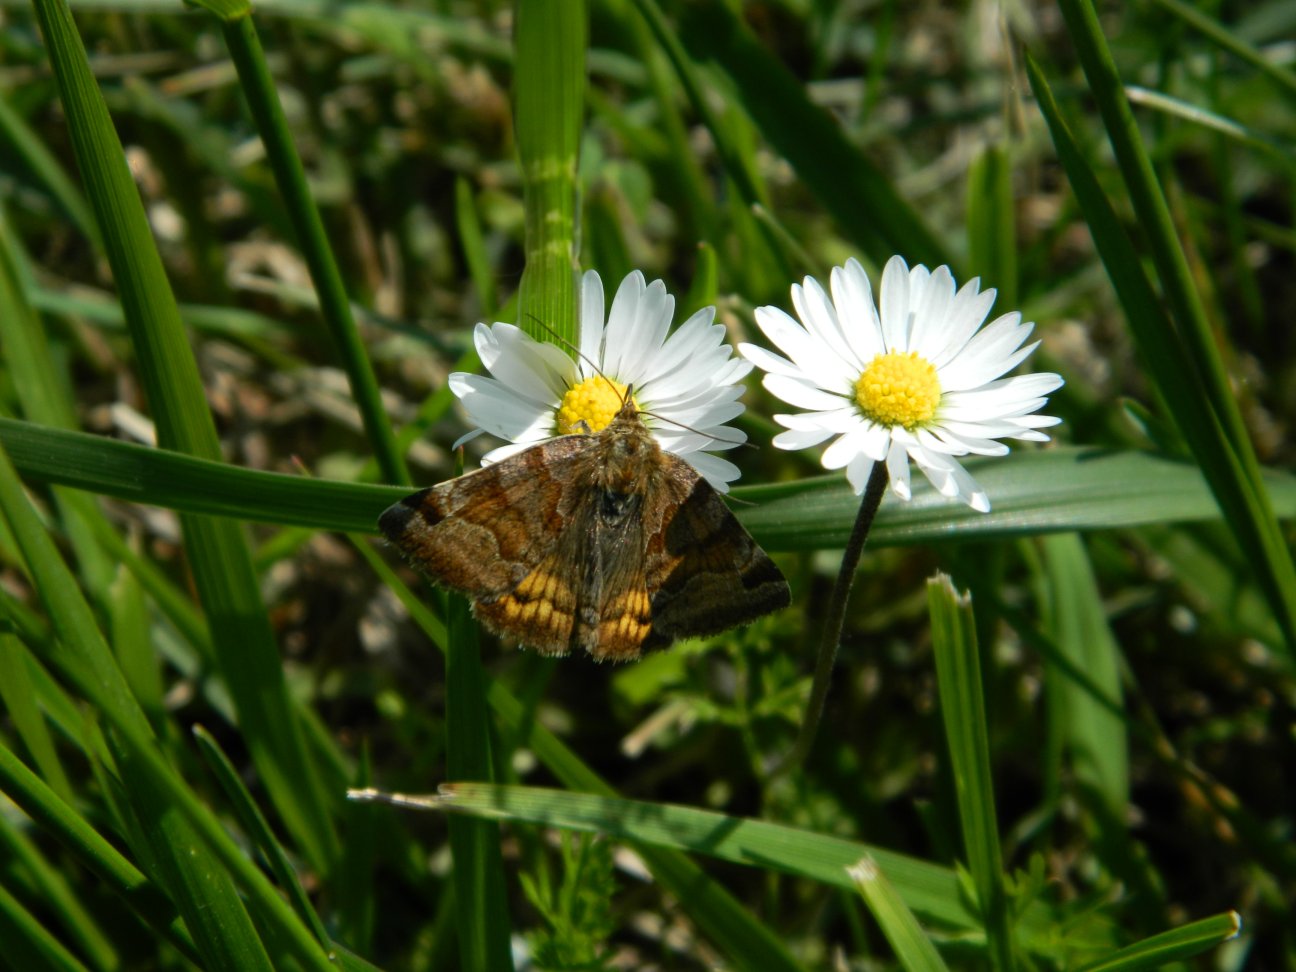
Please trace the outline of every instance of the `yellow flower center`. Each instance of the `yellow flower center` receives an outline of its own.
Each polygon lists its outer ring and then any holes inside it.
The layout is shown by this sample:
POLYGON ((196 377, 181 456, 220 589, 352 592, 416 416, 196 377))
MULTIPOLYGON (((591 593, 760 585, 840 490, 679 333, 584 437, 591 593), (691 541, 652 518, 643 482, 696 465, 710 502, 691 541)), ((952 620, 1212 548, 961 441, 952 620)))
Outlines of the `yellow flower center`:
POLYGON ((627 386, 599 375, 595 375, 580 382, 569 389, 564 396, 556 415, 557 433, 563 435, 580 432, 597 433, 606 427, 616 415, 624 403, 627 386))
POLYGON ((911 431, 929 421, 934 415, 941 398, 941 390, 935 367, 915 352, 892 352, 876 356, 855 383, 856 400, 866 416, 881 425, 903 427, 911 431))

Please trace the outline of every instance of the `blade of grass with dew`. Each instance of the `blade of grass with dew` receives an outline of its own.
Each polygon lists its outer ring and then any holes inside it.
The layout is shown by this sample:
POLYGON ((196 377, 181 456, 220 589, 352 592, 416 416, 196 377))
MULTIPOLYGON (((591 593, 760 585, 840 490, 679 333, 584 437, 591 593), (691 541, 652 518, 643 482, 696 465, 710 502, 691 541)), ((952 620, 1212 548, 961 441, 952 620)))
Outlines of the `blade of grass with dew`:
POLYGON ((576 224, 578 151, 583 120, 586 82, 585 65, 588 26, 586 0, 519 0, 516 9, 514 94, 516 143, 523 184, 525 219, 525 265, 519 290, 518 325, 538 340, 550 341, 549 330, 568 345, 578 345, 576 289, 576 224))
POLYGON ((107 889, 118 895, 143 922, 154 929, 194 963, 199 962, 193 941, 162 889, 153 883, 90 825, 84 817, 63 801, 6 747, 0 742, 0 790, 32 820, 71 853, 80 864, 103 881, 107 889))
POLYGON ((938 972, 947 968, 935 947, 902 897, 871 856, 865 856, 846 870, 883 932, 902 967, 911 972, 938 972))
MULTIPOLYGON (((770 929, 747 913, 743 906, 684 855, 668 850, 640 845, 636 847, 656 880, 680 900, 689 900, 691 920, 740 968, 761 968, 770 972, 794 972, 799 968, 770 929)), ((533 706, 527 706, 498 681, 487 681, 486 698, 505 730, 513 735, 515 747, 529 749, 566 787, 615 798, 617 793, 554 734, 536 723, 533 706)), ((422 606, 403 582, 386 568, 379 572, 419 626, 440 650, 448 655, 445 635, 432 613, 422 606)))
POLYGON ((996 300, 1001 307, 1018 307, 1018 244, 1016 235, 1015 202, 1012 185, 1012 169, 1008 154, 1000 145, 985 145, 969 166, 967 196, 967 231, 970 274, 980 277, 982 289, 993 287, 998 291, 996 300))
POLYGON ((1162 968, 1186 960, 1237 936, 1242 926, 1241 917, 1235 912, 1226 912, 1156 935, 1127 947, 1099 961, 1082 966, 1077 972, 1137 972, 1144 969, 1162 968))
MULTIPOLYGON (((1040 538, 1048 581, 1052 641, 1075 666, 1089 676, 1104 698, 1121 705, 1120 662, 1118 648, 1106 618, 1093 570, 1081 539, 1072 533, 1040 538)), ((1077 779, 1098 789, 1115 819, 1124 819, 1129 798, 1129 771, 1128 738, 1122 719, 1081 691, 1070 689, 1064 681, 1054 699, 1062 708, 1066 744, 1077 779)))
POLYGON ((989 732, 971 599, 958 594, 945 574, 928 580, 927 591, 941 712, 956 795, 964 848, 976 890, 980 915, 984 922, 991 966, 999 972, 1010 972, 1015 963, 1008 902, 1005 888, 989 750, 989 732))
MULTIPOLYGON (((1162 190, 1144 148, 1127 98, 1093 6, 1086 0, 1061 0, 1060 6, 1094 100, 1100 112, 1128 194, 1148 246, 1173 321, 1159 315, 1145 324, 1149 328, 1167 328, 1163 339, 1179 341, 1192 369, 1174 376, 1173 380, 1205 399, 1214 421, 1200 431, 1210 436, 1189 435, 1183 428, 1188 415, 1175 415, 1242 546, 1253 559, 1255 573, 1283 629, 1289 653, 1296 653, 1296 567, 1262 481, 1260 466, 1242 416, 1205 309, 1198 294, 1162 190)), ((1152 374, 1165 395, 1165 386, 1156 372, 1152 374)))
MULTIPOLYGON (((136 188, 68 8, 61 0, 33 0, 68 120, 73 147, 101 231, 130 331, 161 445, 212 460, 220 459, 219 445, 198 370, 136 188)), ((287 693, 278 650, 261 598, 245 535, 238 524, 206 517, 184 516, 182 521, 190 567, 209 622, 220 666, 237 706, 244 738, 275 806, 314 867, 326 874, 340 849, 328 810, 337 804, 321 786, 287 693)))
POLYGON ((686 46, 697 55, 712 58, 732 79, 745 108, 771 146, 790 163, 800 179, 834 218, 841 232, 880 265, 893 254, 902 252, 911 263, 950 264, 949 256, 941 242, 880 171, 848 141, 834 118, 808 98, 801 83, 760 43, 729 6, 710 1, 688 5, 680 29, 686 46))
POLYGON ((42 776, 63 800, 72 800, 72 789, 48 726, 39 706, 40 695, 32 681, 26 658, 28 650, 16 635, 0 629, 0 699, 16 733, 42 776))
POLYGON ((77 948, 95 969, 113 969, 121 967, 121 959, 111 940, 97 924, 89 909, 77 897, 62 870, 47 859, 25 830, 19 830, 12 818, 0 814, 0 856, 5 857, 10 875, 16 870, 24 875, 23 883, 33 899, 42 902, 42 912, 51 923, 57 922, 61 930, 61 938, 77 948))
POLYGON ((219 865, 185 816, 177 813, 170 798, 155 786, 154 777, 142 759, 146 750, 160 763, 150 725, 135 700, 77 585, 36 516, 6 455, 0 450, 0 511, 7 521, 32 576, 34 586, 56 630, 63 674, 72 676, 83 693, 131 742, 120 747, 116 757, 130 796, 131 809, 140 821, 154 862, 164 873, 163 881, 204 954, 215 969, 270 969, 270 963, 228 873, 219 865))
MULTIPOLYGON (((911 502, 884 502, 869 540, 872 545, 906 545, 953 539, 967 540, 1077 530, 1103 530, 1150 524, 1218 520, 1219 510, 1195 465, 1144 452, 1060 447, 1047 450, 1017 452, 1007 457, 967 461, 967 467, 996 499, 992 512, 979 514, 940 496, 925 480, 915 480, 911 502)), ((118 497, 127 501, 225 517, 346 532, 373 533, 379 513, 406 494, 402 488, 299 477, 240 468, 99 437, 0 418, 0 441, 25 477, 118 497)), ((829 549, 843 546, 859 503, 842 476, 826 477, 735 489, 735 496, 752 505, 735 510, 737 516, 767 550, 778 551, 829 549)), ((1283 518, 1296 518, 1296 476, 1271 470, 1266 481, 1283 518)))
POLYGON ((410 484, 409 473, 383 404, 375 373, 356 326, 347 292, 295 146, 256 29, 248 0, 194 0, 220 19, 227 47, 238 72, 241 90, 251 111, 319 299, 320 310, 346 374, 365 429, 385 479, 394 484, 410 484))

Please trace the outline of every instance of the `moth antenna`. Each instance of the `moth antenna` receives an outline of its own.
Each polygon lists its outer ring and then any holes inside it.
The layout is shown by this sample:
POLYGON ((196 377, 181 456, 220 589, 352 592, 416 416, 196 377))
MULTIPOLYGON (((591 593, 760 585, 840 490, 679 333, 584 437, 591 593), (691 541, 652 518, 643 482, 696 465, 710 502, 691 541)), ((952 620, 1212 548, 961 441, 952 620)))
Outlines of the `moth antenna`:
MULTIPOLYGON (((565 346, 582 360, 616 392, 616 385, 602 370, 599 366, 574 345, 561 336, 551 327, 535 315, 528 312, 527 316, 548 333, 559 343, 565 346)), ((690 426, 650 411, 639 409, 640 413, 715 441, 741 447, 755 448, 754 444, 746 440, 732 440, 710 435, 690 426)), ((622 406, 633 398, 634 385, 627 385, 625 392, 620 394, 622 406)))
MULTIPOLYGON (((527 316, 554 338, 556 342, 564 346, 584 362, 616 392, 616 385, 602 370, 598 365, 580 350, 580 348, 568 341, 535 315, 528 312, 527 316)), ((629 389, 626 394, 621 396, 623 405, 628 399, 629 389)))

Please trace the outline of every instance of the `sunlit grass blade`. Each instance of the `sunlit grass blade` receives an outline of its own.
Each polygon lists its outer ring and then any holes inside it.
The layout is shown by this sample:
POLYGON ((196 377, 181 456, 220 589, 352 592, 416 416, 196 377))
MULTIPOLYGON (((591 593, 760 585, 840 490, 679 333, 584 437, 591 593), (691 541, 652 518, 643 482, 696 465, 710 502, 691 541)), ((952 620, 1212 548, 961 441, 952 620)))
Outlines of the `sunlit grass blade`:
POLYGON ((1195 922, 1151 937, 1121 950, 1099 961, 1082 966, 1079 972, 1134 972, 1145 969, 1160 968, 1186 960, 1235 937, 1242 928, 1241 917, 1233 911, 1195 922))
POLYGON ((576 328, 576 180, 579 145, 584 113, 586 77, 585 66, 588 11, 584 0, 520 0, 516 8, 514 97, 517 149, 523 183, 526 220, 525 263, 519 294, 517 324, 539 340, 552 341, 554 335, 570 345, 579 343, 576 328))
MULTIPOLYGON (((854 892, 855 886, 846 870, 866 854, 873 857, 900 894, 906 905, 925 920, 954 931, 975 932, 982 928, 981 918, 967 904, 958 875, 951 869, 856 841, 756 819, 743 818, 686 806, 623 799, 608 795, 570 792, 541 788, 466 783, 442 785, 437 795, 424 798, 443 809, 581 831, 600 832, 616 838, 635 841, 637 846, 686 850, 815 881, 854 892)), ((1057 943, 1050 910, 1036 902, 1020 919, 1019 928, 1032 948, 1051 948, 1057 943)), ((1080 928, 1074 930, 1073 944, 1093 947, 1080 928)))
POLYGON ((847 868, 847 872, 877 921, 902 966, 910 972, 936 972, 946 969, 946 965, 914 915, 895 888, 878 866, 874 859, 866 856, 847 868))
MULTIPOLYGON (((1061 447, 965 464, 995 499, 989 515, 952 505, 923 480, 913 482, 914 499, 907 503, 884 502, 870 537, 870 545, 914 544, 949 538, 973 539, 1219 519, 1219 511, 1196 466, 1147 453, 1061 447)), ((381 511, 406 494, 401 488, 300 477, 245 469, 93 436, 0 419, 0 440, 24 476, 113 496, 132 502, 256 521, 371 534, 381 511)), ((830 476, 735 490, 734 495, 752 505, 736 509, 737 516, 766 549, 782 551, 842 547, 858 508, 858 500, 842 477, 830 476)), ((1266 479, 1280 515, 1296 518, 1296 477, 1271 470, 1266 479)))
MULTIPOLYGON (((1121 702, 1120 663, 1117 645, 1109 627, 1093 571, 1080 538, 1069 534, 1043 538, 1041 542, 1049 585, 1051 624, 1054 642, 1075 667, 1090 678, 1104 699, 1121 702)), ((1050 697, 1059 707, 1066 744, 1077 779, 1101 792, 1114 819, 1124 819, 1129 793, 1128 740, 1123 720, 1084 692, 1074 688, 1064 679, 1050 679, 1050 697)))
POLYGON ((991 965, 1000 972, 1014 968, 1013 946, 990 764, 989 737, 979 653, 970 598, 956 594, 948 577, 940 574, 928 582, 928 601, 941 709, 965 852, 976 890, 981 918, 984 922, 991 965))
MULTIPOLYGON (((73 147, 90 202, 99 224, 128 325, 161 445, 212 460, 220 460, 219 445, 194 356, 119 141, 87 61, 85 50, 67 7, 61 0, 34 0, 67 119, 73 147)), ((278 650, 262 602, 245 537, 238 524, 188 515, 182 519, 189 564, 210 625, 222 671, 238 707, 243 735, 269 792, 286 825, 317 868, 326 873, 339 851, 328 808, 336 804, 322 789, 286 691, 278 650)))
POLYGON ((320 215, 309 188, 302 162, 295 148, 284 112, 267 63, 247 0, 197 0, 220 18, 229 53, 239 73, 240 86, 256 124, 319 298, 321 313, 346 373, 366 431, 385 479, 395 484, 409 484, 409 474, 382 401, 377 379, 358 331, 344 283, 320 215))
MULTIPOLYGON (((1089 85, 1090 92, 1102 116, 1131 203, 1145 237, 1174 324, 1159 313, 1145 324, 1146 329, 1163 329, 1162 341, 1179 341, 1190 369, 1174 375, 1172 380, 1206 401, 1213 420, 1198 431, 1186 428, 1194 419, 1188 412, 1174 415, 1218 498, 1238 539, 1253 559, 1257 577, 1283 629, 1289 652, 1296 652, 1296 567, 1261 479, 1259 464, 1217 343, 1219 338, 1210 325, 1158 180, 1142 141, 1095 10, 1088 0, 1061 0, 1060 6, 1089 85)), ((1152 368, 1160 390, 1169 398, 1167 382, 1152 368)), ((1086 219, 1093 225, 1094 212, 1086 205, 1086 219)), ((1074 166, 1068 166, 1068 175, 1075 186, 1074 166)), ((1143 346, 1146 361, 1153 349, 1143 346)), ((1050 122, 1056 140, 1057 124, 1050 122)))
POLYGON ((877 168, 847 140, 836 120, 807 97, 805 90, 779 59, 760 43, 732 9, 719 1, 689 5, 680 29, 689 50, 714 59, 732 79, 744 106, 772 147, 785 157, 836 223, 839 230, 879 264, 898 252, 911 263, 925 263, 931 266, 950 263, 949 254, 913 208, 877 168))

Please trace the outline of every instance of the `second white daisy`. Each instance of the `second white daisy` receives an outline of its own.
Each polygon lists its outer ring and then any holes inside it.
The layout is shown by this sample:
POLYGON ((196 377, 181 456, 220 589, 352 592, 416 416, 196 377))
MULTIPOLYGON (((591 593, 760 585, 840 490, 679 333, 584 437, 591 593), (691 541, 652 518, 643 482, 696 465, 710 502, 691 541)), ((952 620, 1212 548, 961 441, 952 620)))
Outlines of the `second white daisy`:
POLYGON ((733 356, 723 326, 714 324, 714 307, 700 309, 670 334, 675 301, 660 280, 648 284, 639 270, 627 275, 618 289, 605 323, 603 286, 597 273, 589 270, 580 281, 579 361, 555 345, 536 341, 518 327, 503 323, 478 325, 473 336, 480 358, 491 377, 456 372, 448 380, 477 429, 466 438, 487 432, 511 442, 487 453, 482 462, 495 462, 555 435, 599 431, 613 419, 630 387, 643 420, 662 448, 683 458, 722 493, 739 474, 737 466, 711 452, 732 448, 746 440, 742 431, 724 424, 743 413, 741 381, 753 364, 733 356))
POLYGON ((772 443, 782 449, 803 449, 832 439, 821 461, 826 469, 844 469, 856 495, 863 493, 875 462, 885 462, 893 492, 906 501, 911 495, 908 463, 911 458, 943 496, 959 498, 978 511, 989 511, 989 497, 954 457, 1005 454, 1010 450, 998 438, 1047 441, 1040 429, 1057 424, 1061 419, 1035 413, 1064 381, 1054 373, 1039 373, 1002 378, 1033 351, 1039 342, 1023 345, 1034 327, 1014 311, 981 328, 995 297, 995 290, 980 291, 975 279, 957 290, 949 268, 910 267, 897 255, 883 269, 879 315, 864 268, 853 259, 831 271, 831 299, 813 277, 791 288, 793 305, 801 323, 776 307, 759 307, 755 317, 762 332, 787 358, 750 344, 739 345, 740 353, 767 372, 762 382, 771 393, 806 412, 774 416, 785 429, 772 443))

